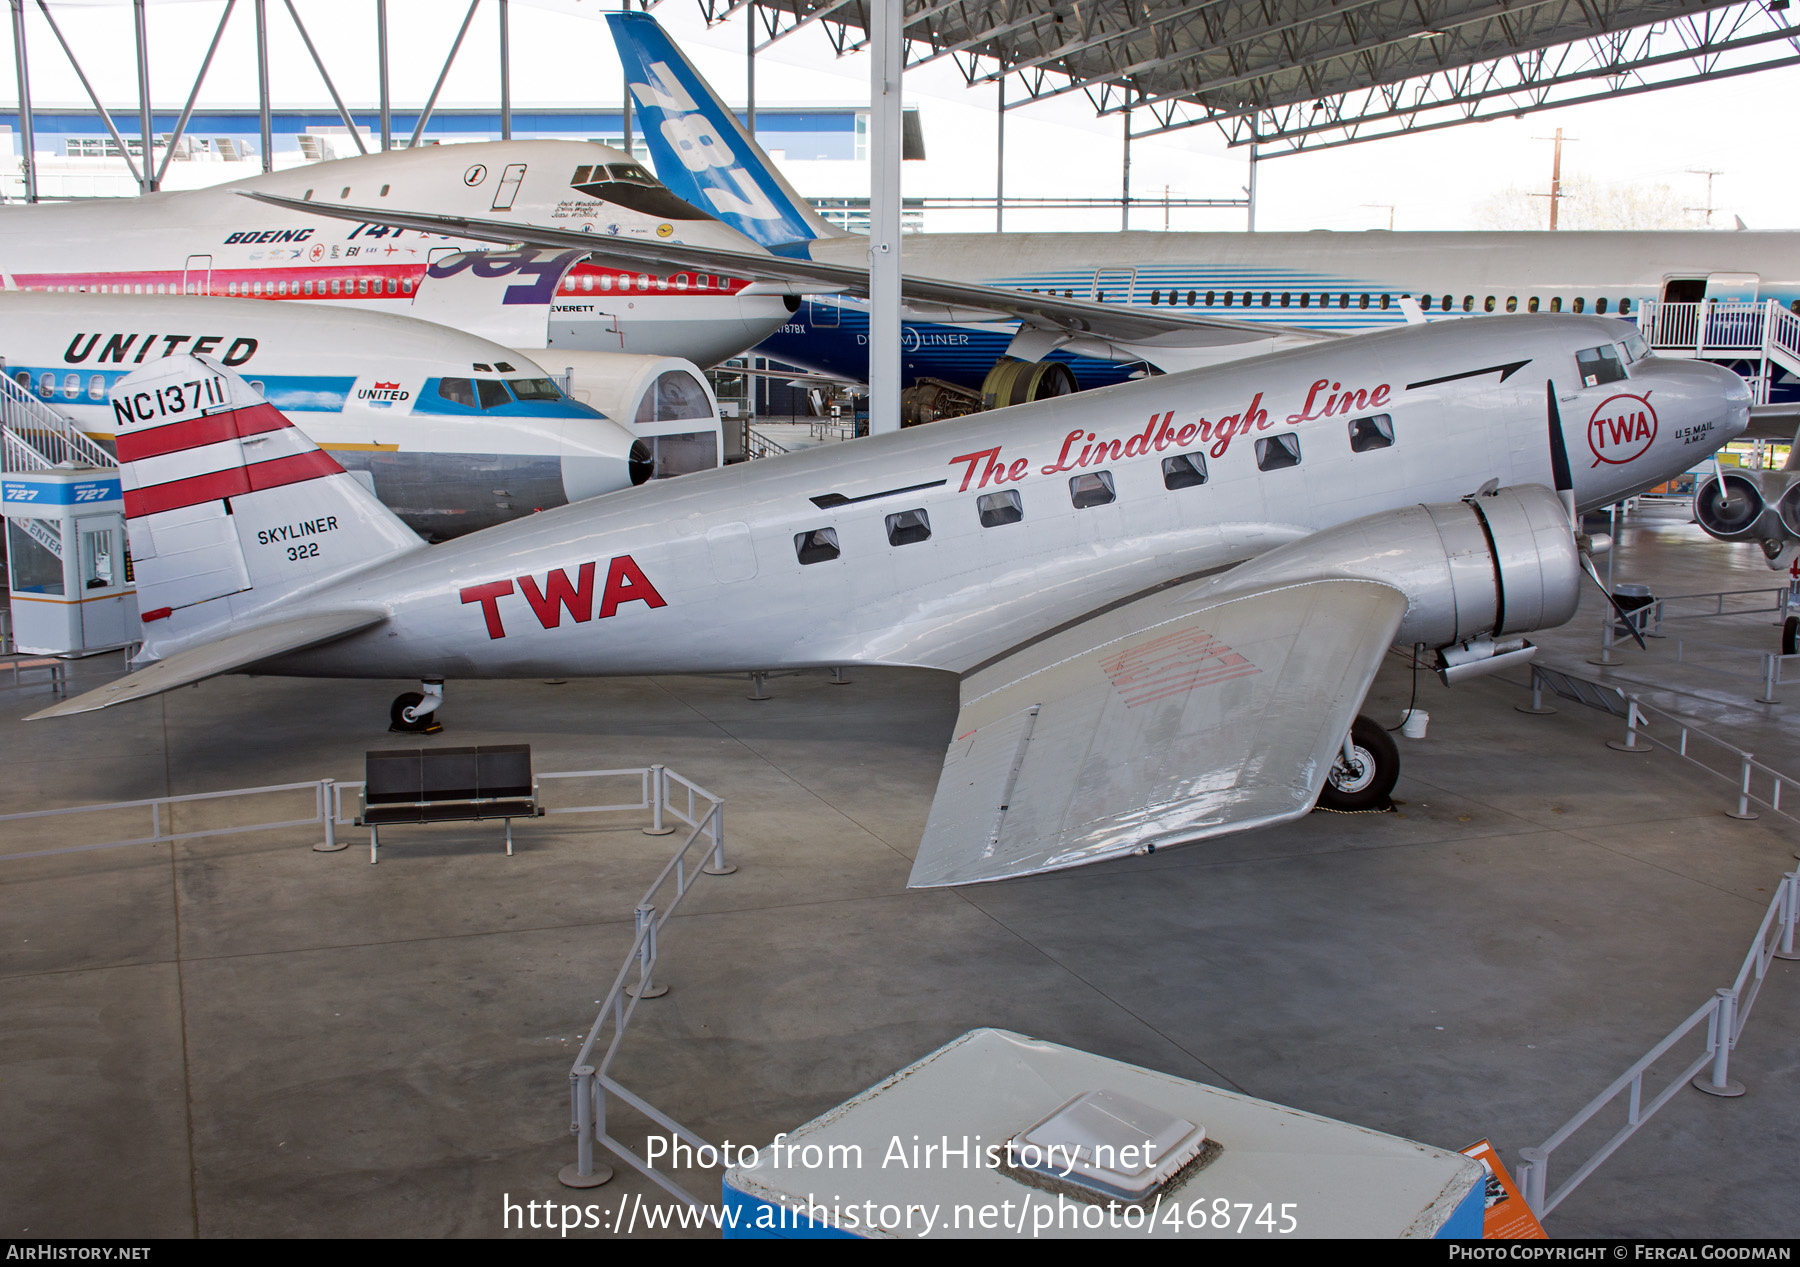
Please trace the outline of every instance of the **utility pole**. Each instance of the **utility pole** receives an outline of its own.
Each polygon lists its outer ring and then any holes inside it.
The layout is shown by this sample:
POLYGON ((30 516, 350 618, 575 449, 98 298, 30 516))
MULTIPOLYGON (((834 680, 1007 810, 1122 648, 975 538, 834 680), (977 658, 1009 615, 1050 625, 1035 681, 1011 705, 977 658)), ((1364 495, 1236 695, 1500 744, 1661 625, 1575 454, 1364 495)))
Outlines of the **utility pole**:
MULTIPOLYGON (((1565 139, 1562 128, 1557 128, 1553 138, 1537 137, 1533 139, 1554 141, 1551 189, 1548 194, 1533 194, 1529 196, 1550 198, 1549 231, 1558 230, 1559 208, 1560 201, 1569 196, 1562 193, 1561 170, 1562 145, 1565 139)), ((1572 142, 1580 138, 1566 138, 1572 142)))
POLYGON ((1704 222, 1706 227, 1710 228, 1712 215, 1715 209, 1713 202, 1713 179, 1717 176, 1724 174, 1721 170, 1687 169, 1689 174, 1704 175, 1707 181, 1707 188, 1706 205, 1702 207, 1693 207, 1683 208, 1688 212, 1703 212, 1705 218, 1704 222))

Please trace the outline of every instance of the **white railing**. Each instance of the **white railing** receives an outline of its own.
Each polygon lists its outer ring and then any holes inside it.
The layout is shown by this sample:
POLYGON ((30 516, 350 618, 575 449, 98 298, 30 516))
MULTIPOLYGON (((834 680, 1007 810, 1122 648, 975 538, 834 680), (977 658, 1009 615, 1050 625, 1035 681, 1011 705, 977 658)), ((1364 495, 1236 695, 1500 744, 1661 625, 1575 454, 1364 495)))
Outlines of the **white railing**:
POLYGON ((718 1152, 705 1140, 627 1088, 611 1074, 611 1067, 640 1001, 666 994, 668 987, 653 980, 660 931, 701 874, 726 875, 738 869, 724 860, 723 800, 662 767, 652 767, 657 788, 652 796, 657 815, 649 832, 661 832, 664 811, 690 826, 689 834, 634 907, 636 927, 633 942, 569 1071, 570 1129, 577 1142, 577 1161, 560 1172, 559 1181, 572 1188, 590 1188, 609 1181, 612 1169, 594 1160, 595 1144, 601 1144, 670 1194, 692 1206, 699 1200, 607 1131, 607 1098, 610 1093, 698 1151, 718 1152), (669 793, 671 781, 686 789, 685 811, 669 793), (592 1057, 608 1031, 611 1035, 598 1062, 592 1057))
POLYGON ((1795 928, 1800 915, 1800 872, 1785 872, 1732 986, 1718 989, 1709 1001, 1689 1016, 1540 1145, 1521 1149, 1518 1177, 1527 1204, 1540 1219, 1548 1215, 1686 1085, 1717 1096, 1732 1097, 1743 1094, 1743 1086, 1729 1077, 1729 1061, 1773 961, 1800 959, 1795 950, 1795 928), (1627 1096, 1625 1123, 1552 1193, 1548 1192, 1550 1156, 1619 1096, 1627 1096), (1704 1050, 1675 1074, 1647 1104, 1644 1083, 1654 1064, 1686 1037, 1705 1025, 1704 1050))
POLYGON ((1785 362, 1790 370, 1800 364, 1800 316, 1773 299, 1761 302, 1732 300, 1673 303, 1647 301, 1639 308, 1638 327, 1654 350, 1689 352, 1697 356, 1752 356, 1765 364, 1757 382, 1758 403, 1766 403, 1768 372, 1767 363, 1771 358, 1785 362))
POLYGON ((0 374, 0 434, 5 438, 0 447, 0 469, 8 473, 47 469, 65 465, 111 467, 116 464, 113 456, 82 432, 71 422, 42 403, 35 395, 4 374, 0 374))
POLYGON ((789 452, 786 447, 752 427, 746 427, 746 452, 751 459, 763 458, 789 452))

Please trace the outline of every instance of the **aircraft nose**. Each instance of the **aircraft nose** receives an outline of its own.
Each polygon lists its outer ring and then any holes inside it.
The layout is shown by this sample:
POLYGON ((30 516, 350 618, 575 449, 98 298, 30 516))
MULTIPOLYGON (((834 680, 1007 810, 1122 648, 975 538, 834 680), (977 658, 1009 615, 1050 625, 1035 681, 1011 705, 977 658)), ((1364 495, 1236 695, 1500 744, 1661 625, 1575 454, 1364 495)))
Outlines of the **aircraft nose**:
POLYGON ((1748 427, 1753 396, 1751 385, 1744 377, 1726 367, 1705 361, 1688 361, 1683 367, 1700 381, 1700 391, 1707 393, 1716 393, 1718 426, 1725 442, 1742 434, 1748 427))
POLYGON ((572 503, 642 483, 650 477, 651 455, 647 446, 618 424, 602 416, 570 419, 564 429, 561 462, 562 481, 566 497, 572 503))

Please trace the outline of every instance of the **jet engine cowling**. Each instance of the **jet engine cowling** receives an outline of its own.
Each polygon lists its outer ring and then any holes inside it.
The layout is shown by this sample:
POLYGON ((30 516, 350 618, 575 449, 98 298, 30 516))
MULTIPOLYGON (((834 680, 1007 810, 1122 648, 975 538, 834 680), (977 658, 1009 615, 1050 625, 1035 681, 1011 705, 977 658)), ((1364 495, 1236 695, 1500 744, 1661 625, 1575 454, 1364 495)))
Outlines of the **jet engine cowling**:
POLYGON ((1439 672, 1449 681, 1518 663, 1534 650, 1518 635, 1564 623, 1576 613, 1582 571, 1579 553, 1560 499, 1549 488, 1526 484, 1455 502, 1416 506, 1360 518, 1273 550, 1220 579, 1224 589, 1318 576, 1349 576, 1388 583, 1406 595, 1409 604, 1395 641, 1439 650, 1439 672))
POLYGON ((1769 510, 1767 500, 1757 482, 1746 474, 1733 472, 1705 480, 1696 491, 1694 502, 1695 520, 1704 531, 1720 540, 1737 541, 1781 532, 1780 517, 1769 510))

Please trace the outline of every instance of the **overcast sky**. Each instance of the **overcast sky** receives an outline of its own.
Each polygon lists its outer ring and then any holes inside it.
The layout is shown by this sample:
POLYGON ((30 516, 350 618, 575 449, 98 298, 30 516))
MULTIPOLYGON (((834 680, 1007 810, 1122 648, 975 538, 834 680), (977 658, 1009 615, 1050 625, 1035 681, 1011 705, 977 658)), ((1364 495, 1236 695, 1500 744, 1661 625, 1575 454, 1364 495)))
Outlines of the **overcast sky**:
MULTIPOLYGON (((1789 161, 1764 120, 1785 116, 1800 95, 1800 67, 1262 163, 1259 168, 1259 229, 1384 228, 1413 229, 1473 228, 1480 204, 1507 186, 1548 188, 1553 130, 1565 130, 1564 172, 1604 183, 1667 184, 1686 207, 1704 205, 1707 183, 1688 169, 1714 169, 1715 223, 1729 226, 1738 214, 1753 228, 1793 228, 1798 218, 1789 161)), ((617 1, 527 0, 512 5, 513 83, 516 104, 616 106, 622 93, 618 58, 598 13, 617 1)), ((1007 195, 1116 196, 1120 188, 1121 124, 1117 117, 1097 119, 1081 93, 1007 113, 1007 195)), ((906 100, 920 108, 929 161, 905 165, 908 195, 993 194, 996 95, 991 85, 967 91, 950 58, 907 74, 906 100)), ((1134 196, 1239 197, 1246 178, 1246 152, 1227 149, 1216 129, 1196 128, 1133 145, 1134 196)), ((868 57, 837 58, 816 26, 783 40, 758 60, 759 105, 856 104, 868 100, 868 57)), ((467 7, 453 0, 389 0, 393 90, 396 104, 420 105, 428 94, 467 7)), ((136 87, 128 3, 53 4, 59 22, 108 106, 135 113, 136 87)), ((340 90, 353 106, 372 106, 376 96, 373 4, 366 0, 295 0, 340 90)), ((218 0, 167 0, 149 6, 153 94, 158 109, 179 109, 223 7, 218 0)), ((743 20, 707 31, 693 3, 676 2, 654 10, 727 100, 739 105, 744 95, 743 20)), ((444 106, 493 105, 498 99, 495 3, 484 0, 440 100, 444 106)), ((269 3, 273 90, 278 104, 329 108, 329 99, 281 3, 269 3)), ((202 96, 201 105, 251 105, 256 96, 252 5, 234 15, 202 96)), ((27 13, 35 100, 40 108, 86 100, 41 15, 27 13)), ((849 192, 864 179, 847 164, 800 164, 793 173, 803 193, 849 192)), ((1089 214, 1008 212, 1007 228, 1117 228, 1118 212, 1089 214)), ((1239 228, 1242 212, 1173 213, 1174 228, 1239 228)), ((935 228, 992 227, 992 212, 932 221, 935 228)), ((1133 227, 1161 228, 1158 209, 1134 213, 1133 227)), ((0 94, 14 96, 10 58, 4 58, 0 94)))

